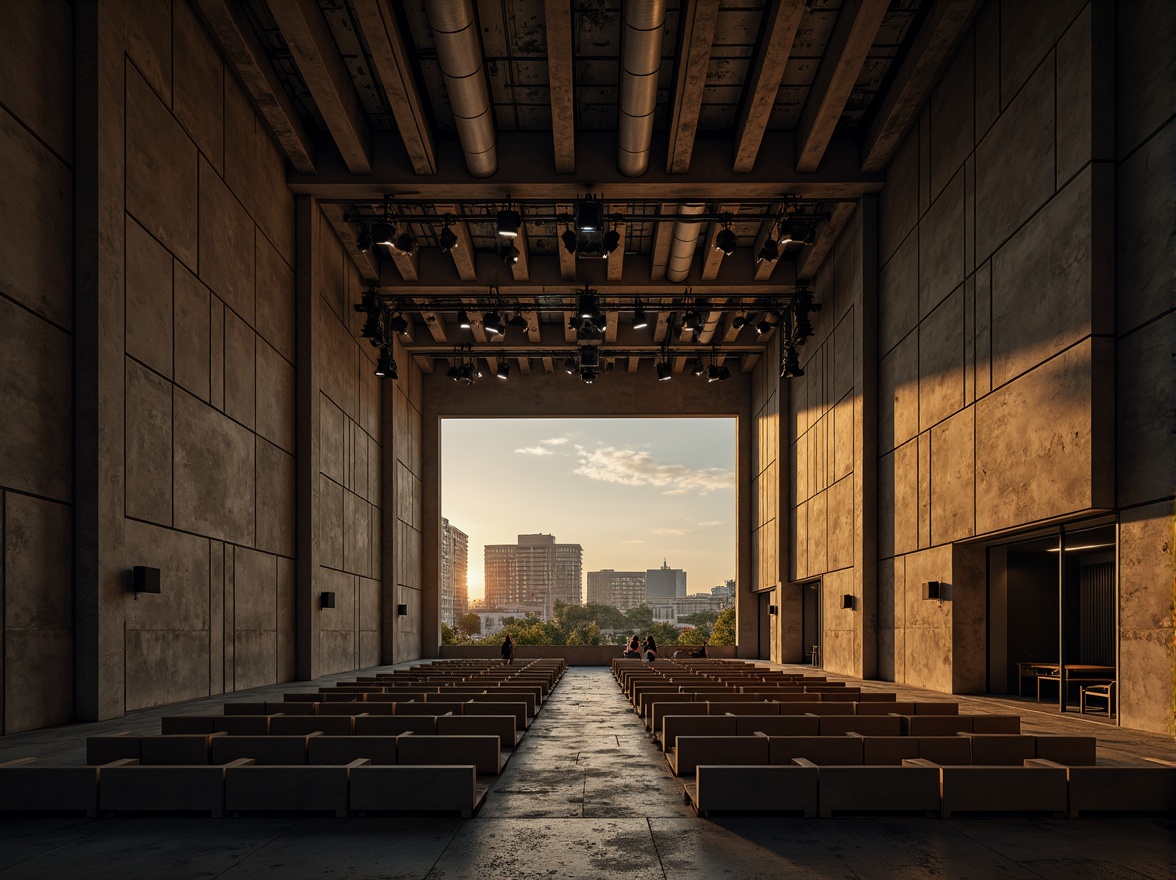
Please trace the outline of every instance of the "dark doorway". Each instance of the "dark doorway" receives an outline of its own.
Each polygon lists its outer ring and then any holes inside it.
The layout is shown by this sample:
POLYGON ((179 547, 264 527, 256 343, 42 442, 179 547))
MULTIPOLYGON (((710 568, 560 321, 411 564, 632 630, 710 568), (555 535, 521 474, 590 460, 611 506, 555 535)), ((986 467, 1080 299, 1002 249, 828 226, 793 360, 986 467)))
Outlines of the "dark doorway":
MULTIPOLYGON (((1078 529, 1060 529, 1052 534, 988 549, 988 691, 1057 704, 1062 711, 1080 708, 1084 688, 1116 681, 1116 637, 1115 526, 1110 524, 1078 529)), ((1113 713, 1113 694, 1092 708, 1113 713)))
POLYGON ((805 660, 813 666, 822 666, 821 593, 821 581, 812 581, 801 584, 802 594, 802 642, 805 660))

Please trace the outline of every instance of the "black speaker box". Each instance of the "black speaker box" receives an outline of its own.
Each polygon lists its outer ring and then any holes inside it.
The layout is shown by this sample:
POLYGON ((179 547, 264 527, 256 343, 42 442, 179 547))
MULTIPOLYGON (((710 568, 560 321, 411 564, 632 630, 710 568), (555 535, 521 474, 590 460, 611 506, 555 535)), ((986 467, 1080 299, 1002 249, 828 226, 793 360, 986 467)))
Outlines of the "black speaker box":
POLYGON ((143 566, 134 566, 132 570, 132 579, 133 593, 150 593, 157 594, 161 593, 160 569, 143 566))
POLYGON ((939 581, 929 581, 922 584, 923 600, 937 600, 942 598, 941 585, 939 581))
POLYGON ((321 592, 321 608, 335 608, 335 592, 321 592))

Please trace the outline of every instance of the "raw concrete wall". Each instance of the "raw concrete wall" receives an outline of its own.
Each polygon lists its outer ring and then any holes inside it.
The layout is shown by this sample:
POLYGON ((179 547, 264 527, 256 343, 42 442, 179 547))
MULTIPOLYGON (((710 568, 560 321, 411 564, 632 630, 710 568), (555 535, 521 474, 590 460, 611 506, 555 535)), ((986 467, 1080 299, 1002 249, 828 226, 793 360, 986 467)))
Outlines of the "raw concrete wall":
POLYGON ((0 42, 0 168, 4 168, 0 196, 0 619, 0 734, 63 723, 71 718, 73 620, 71 591, 72 539, 72 380, 70 358, 74 322, 70 230, 72 223, 73 154, 71 9, 67 2, 10 4, 0 42))
MULTIPOLYGON (((876 620, 874 523, 876 387, 873 334, 877 304, 877 203, 871 196, 860 201, 813 281, 814 297, 822 309, 812 314, 814 334, 798 351, 805 376, 786 380, 790 398, 790 467, 793 479, 787 491, 793 549, 791 581, 822 579, 823 667, 832 671, 868 677, 874 675, 876 620), (842 608, 844 595, 853 596, 854 608, 842 608)), ((799 628, 800 595, 789 607, 799 628)))
POLYGON ((1176 249, 1172 183, 1176 176, 1176 124, 1173 119, 1171 70, 1176 62, 1176 8, 1162 0, 1115 6, 1116 95, 1116 294, 1117 505, 1121 508, 1119 542, 1119 709, 1123 725, 1173 734, 1176 730, 1176 639, 1172 622, 1176 603, 1174 571, 1173 490, 1176 485, 1176 409, 1176 375, 1171 360, 1176 347, 1176 298, 1173 294, 1176 249))
POLYGON ((284 184, 285 164, 189 4, 111 3, 78 9, 79 156, 86 166, 78 189, 78 532, 76 673, 79 717, 102 718, 141 708, 288 680, 294 674, 294 421, 293 200, 284 184), (129 589, 129 569, 138 564, 161 569, 161 594, 134 596, 129 589))
POLYGON ((879 363, 879 436, 880 676, 955 693, 984 690, 984 565, 957 541, 1113 506, 1114 325, 1111 305, 1114 184, 1108 137, 1114 104, 1099 83, 1110 57, 1106 17, 1110 3, 991 3, 983 7, 892 163, 881 199, 879 363), (923 602, 920 585, 930 579, 951 584, 951 602, 923 602))

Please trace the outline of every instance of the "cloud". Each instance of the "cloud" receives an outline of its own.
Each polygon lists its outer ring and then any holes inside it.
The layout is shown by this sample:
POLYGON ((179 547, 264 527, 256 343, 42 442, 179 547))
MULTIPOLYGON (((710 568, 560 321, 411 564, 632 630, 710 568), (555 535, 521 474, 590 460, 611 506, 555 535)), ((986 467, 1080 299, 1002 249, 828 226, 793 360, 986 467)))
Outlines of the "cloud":
POLYGON ((540 444, 544 446, 556 446, 563 445, 569 442, 567 437, 557 437, 545 439, 540 441, 540 444))
POLYGON ((598 481, 633 486, 665 487, 667 494, 681 494, 690 490, 702 494, 716 490, 731 489, 734 485, 734 472, 720 468, 693 468, 685 465, 660 462, 646 451, 606 447, 590 450, 577 446, 578 466, 573 473, 598 481))
POLYGON ((533 456, 539 456, 552 455, 553 453, 549 450, 540 446, 533 446, 529 447, 518 448, 513 451, 518 454, 533 456))
POLYGON ((701 527, 713 527, 723 525, 723 521, 713 520, 699 522, 697 525, 701 527))
POLYGON ((690 530, 686 529, 661 528, 651 530, 653 534, 664 536, 682 536, 690 533, 690 530))

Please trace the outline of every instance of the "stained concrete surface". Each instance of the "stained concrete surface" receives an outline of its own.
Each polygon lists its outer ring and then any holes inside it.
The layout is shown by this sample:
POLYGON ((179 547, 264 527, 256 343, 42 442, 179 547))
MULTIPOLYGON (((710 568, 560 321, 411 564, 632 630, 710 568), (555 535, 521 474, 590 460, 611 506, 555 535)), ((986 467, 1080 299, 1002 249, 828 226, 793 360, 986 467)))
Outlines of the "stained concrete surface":
MULTIPOLYGON (((630 880, 699 880, 706 878, 981 878, 1072 880, 1171 877, 1176 866, 1176 822, 1165 819, 1104 819, 996 818, 947 820, 897 817, 812 820, 772 817, 696 818, 682 803, 680 787, 606 668, 573 667, 564 675, 473 820, 372 818, 351 820, 276 818, 225 820, 167 818, 0 820, 0 878, 229 878, 310 877, 451 880, 458 878, 624 878, 630 880)), ((1046 706, 986 698, 960 698, 966 712, 1024 712, 1026 731, 1081 733, 1099 736, 1099 763, 1140 763, 1172 755, 1171 739, 1122 729, 1086 718, 1058 716, 1046 706)), ((33 753, 46 763, 81 763, 86 734, 116 730, 156 731, 162 714, 218 710, 225 697, 134 713, 115 721, 64 727, 0 738, 0 760, 33 753)), ((290 683, 233 695, 229 700, 261 699, 302 687, 290 683)), ((865 688, 899 690, 900 698, 953 699, 912 688, 871 682, 865 688)))

